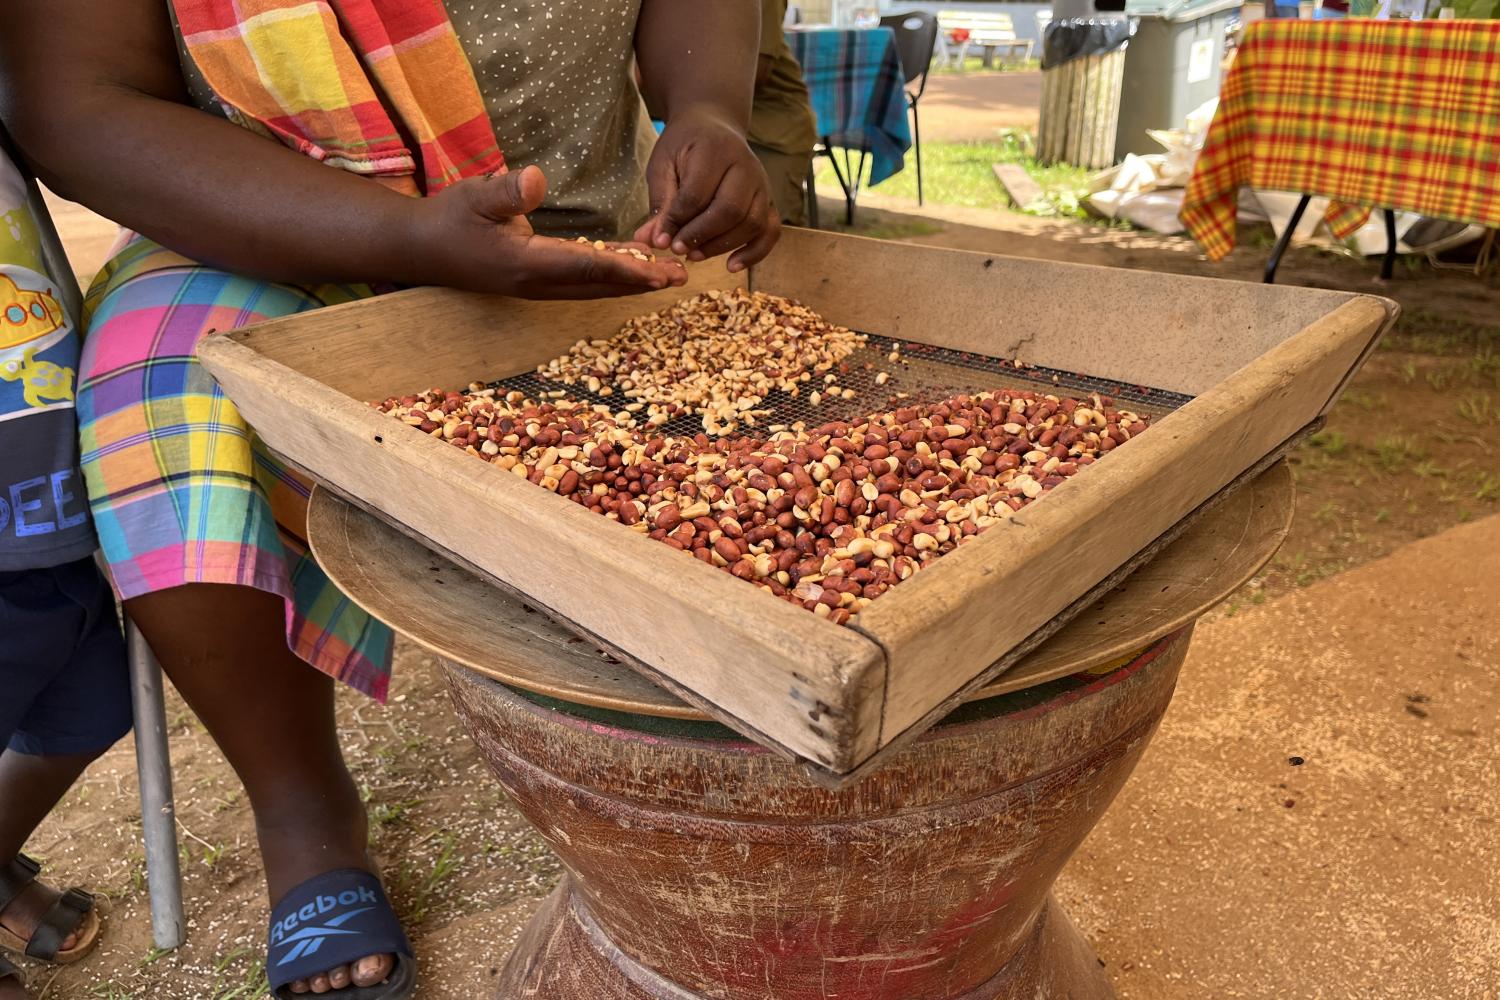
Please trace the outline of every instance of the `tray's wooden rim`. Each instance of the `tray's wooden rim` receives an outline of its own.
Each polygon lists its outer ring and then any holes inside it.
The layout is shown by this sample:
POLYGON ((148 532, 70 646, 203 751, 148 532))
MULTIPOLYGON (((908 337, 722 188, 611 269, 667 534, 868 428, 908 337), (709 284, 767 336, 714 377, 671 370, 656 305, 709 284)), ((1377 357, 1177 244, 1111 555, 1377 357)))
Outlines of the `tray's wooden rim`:
MULTIPOLYGON (((678 699, 679 707, 662 701, 644 702, 572 690, 563 694, 524 671, 508 671, 453 654, 450 647, 404 632, 425 650, 494 680, 543 695, 566 698, 590 706, 670 718, 718 721, 797 765, 812 783, 835 790, 860 780, 963 703, 1022 690, 1095 667, 1143 647, 1193 622, 1253 577, 1274 555, 1290 529, 1293 512, 1291 476, 1283 464, 1285 455, 1322 423, 1312 424, 1171 528, 1124 566, 1090 590, 967 685, 933 709, 932 713, 849 771, 837 771, 802 758, 759 731, 664 677, 658 679, 657 671, 566 618, 543 607, 539 609, 558 626, 603 649, 637 674, 650 678, 678 699), (1145 628, 1121 633, 1110 643, 1097 646, 1087 654, 1034 671, 1009 672, 1052 637, 1244 488, 1275 472, 1279 466, 1287 497, 1279 530, 1253 563, 1222 579, 1214 579, 1196 605, 1148 622, 1145 628)), ((328 557, 329 539, 318 526, 328 518, 326 495, 367 514, 399 533, 414 540, 465 572, 499 589, 515 602, 535 607, 535 602, 468 561, 337 489, 319 486, 310 505, 309 545, 331 579, 353 600, 377 618, 390 611, 360 597, 367 589, 347 577, 348 563, 328 557)), ((581 669, 593 666, 581 655, 576 662, 581 669)))
MULTIPOLYGON (((392 603, 399 595, 378 577, 389 574, 389 567, 367 572, 369 552, 354 549, 349 524, 353 518, 370 519, 384 530, 422 547, 423 556, 447 563, 452 571, 472 577, 478 585, 501 590, 505 603, 531 608, 484 573, 463 565, 384 516, 327 486, 316 486, 309 502, 309 544, 320 565, 342 592, 369 613, 392 624, 407 639, 433 655, 508 686, 594 708, 677 720, 716 721, 713 716, 653 685, 622 661, 611 667, 574 628, 538 611, 552 626, 527 626, 529 635, 544 638, 543 630, 554 631, 564 641, 543 643, 545 649, 525 654, 507 645, 480 659, 457 650, 453 643, 406 630, 414 615, 432 616, 433 602, 441 601, 443 584, 414 583, 398 597, 400 610, 393 614, 392 603), (597 683, 557 683, 557 673, 569 671, 614 677, 597 683), (620 688, 644 688, 651 697, 620 693, 620 688)), ((1258 525, 1263 537, 1272 539, 1231 575, 1203 579, 1190 603, 1177 606, 1170 615, 1142 618, 1143 628, 1121 631, 1075 656, 1031 663, 1049 650, 1041 647, 988 684, 964 695, 963 701, 982 700, 1036 686, 1113 662, 1195 621, 1256 575, 1272 558, 1290 530, 1295 504, 1290 470, 1283 459, 1240 487, 1224 491, 1215 501, 1218 508, 1247 491, 1264 491, 1278 521, 1258 525)), ((1192 532, 1211 517, 1207 509, 1179 531, 1179 539, 1163 539, 1153 548, 1164 550, 1177 540, 1190 541, 1192 532)))

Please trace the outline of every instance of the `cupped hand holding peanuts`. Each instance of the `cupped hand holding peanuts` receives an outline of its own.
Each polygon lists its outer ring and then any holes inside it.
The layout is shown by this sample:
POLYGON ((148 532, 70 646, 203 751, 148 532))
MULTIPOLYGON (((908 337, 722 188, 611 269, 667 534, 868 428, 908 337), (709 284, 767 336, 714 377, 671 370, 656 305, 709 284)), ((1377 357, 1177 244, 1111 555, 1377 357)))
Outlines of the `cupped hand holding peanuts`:
POLYGON ((737 272, 766 258, 780 236, 780 222, 764 169, 751 151, 742 131, 725 117, 708 109, 691 109, 671 117, 647 165, 653 215, 635 234, 637 241, 698 261, 729 253, 728 270, 737 272))
POLYGON ((631 244, 614 244, 601 251, 592 245, 536 234, 525 216, 539 207, 546 193, 546 179, 539 167, 529 166, 523 169, 460 182, 419 203, 414 246, 435 250, 430 262, 435 273, 423 277, 431 283, 533 299, 585 299, 634 295, 686 283, 686 272, 679 261, 649 259, 649 247, 639 246, 640 254, 611 252, 631 244))

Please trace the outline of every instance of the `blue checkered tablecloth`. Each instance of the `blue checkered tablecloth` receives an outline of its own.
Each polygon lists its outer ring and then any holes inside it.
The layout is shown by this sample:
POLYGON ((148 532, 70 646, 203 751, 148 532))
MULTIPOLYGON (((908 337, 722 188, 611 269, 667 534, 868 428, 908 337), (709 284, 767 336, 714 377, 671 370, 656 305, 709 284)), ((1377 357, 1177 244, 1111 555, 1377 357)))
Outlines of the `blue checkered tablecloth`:
POLYGON ((870 184, 877 184, 903 169, 905 152, 912 146, 902 70, 895 35, 888 26, 869 29, 813 28, 787 31, 787 39, 802 68, 817 119, 819 134, 827 145, 870 152, 872 159, 870 184))

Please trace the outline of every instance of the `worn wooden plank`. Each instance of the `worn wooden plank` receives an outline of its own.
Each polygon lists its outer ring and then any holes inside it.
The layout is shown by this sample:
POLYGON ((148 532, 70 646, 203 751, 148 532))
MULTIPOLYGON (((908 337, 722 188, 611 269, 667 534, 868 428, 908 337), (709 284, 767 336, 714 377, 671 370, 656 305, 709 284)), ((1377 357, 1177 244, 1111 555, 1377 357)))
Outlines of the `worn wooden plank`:
POLYGON ((751 285, 801 300, 834 321, 862 331, 1027 362, 1081 374, 1192 395, 1204 393, 1264 353, 1357 296, 1347 293, 1016 258, 934 247, 898 246, 882 241, 798 229, 783 236, 790 252, 778 251, 752 273, 751 285))
MULTIPOLYGON (((502 683, 573 703, 657 717, 706 720, 711 717, 623 664, 613 664, 559 623, 526 608, 523 600, 499 592, 481 572, 471 569, 326 488, 318 488, 309 503, 308 537, 317 559, 338 587, 356 603, 435 655, 502 683)), ((1290 528, 1293 505, 1292 475, 1284 462, 1276 462, 1241 489, 1228 491, 1221 504, 1206 511, 1179 536, 1164 541, 1160 552, 1089 606, 1068 627, 1053 634, 995 678, 958 694, 960 701, 985 699, 1107 664, 1189 624, 1260 570, 1276 551, 1290 528)))
POLYGON ((1388 312, 1378 300, 1354 299, 1175 412, 1088 470, 1087 476, 1053 489, 1045 499, 990 529, 977 540, 945 556, 864 610, 858 628, 886 648, 889 662, 882 744, 892 741, 933 712, 935 692, 957 690, 1222 488, 1322 413, 1346 375, 1387 320, 1388 312))
POLYGON ((1042 198, 1043 190, 1020 165, 996 163, 992 165, 994 174, 1016 208, 1023 208, 1042 198))

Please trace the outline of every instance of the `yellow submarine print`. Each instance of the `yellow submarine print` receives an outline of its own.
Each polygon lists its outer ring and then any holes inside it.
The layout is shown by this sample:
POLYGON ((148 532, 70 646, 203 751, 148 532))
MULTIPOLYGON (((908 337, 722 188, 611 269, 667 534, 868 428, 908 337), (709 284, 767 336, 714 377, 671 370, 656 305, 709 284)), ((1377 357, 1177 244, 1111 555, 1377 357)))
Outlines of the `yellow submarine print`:
POLYGON ((13 359, 0 365, 0 380, 9 381, 21 380, 23 397, 29 406, 44 407, 51 403, 73 400, 73 370, 50 362, 34 360, 35 351, 29 348, 20 359, 13 359))
POLYGON ((37 340, 60 329, 64 324, 63 309, 51 292, 37 292, 20 289, 9 276, 0 273, 0 351, 37 340))

